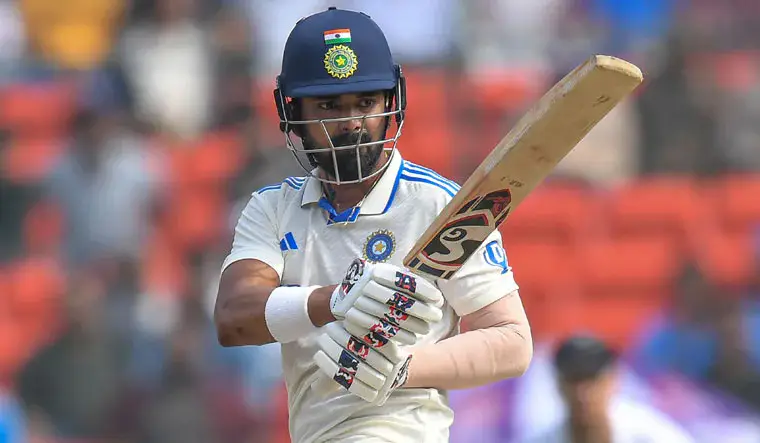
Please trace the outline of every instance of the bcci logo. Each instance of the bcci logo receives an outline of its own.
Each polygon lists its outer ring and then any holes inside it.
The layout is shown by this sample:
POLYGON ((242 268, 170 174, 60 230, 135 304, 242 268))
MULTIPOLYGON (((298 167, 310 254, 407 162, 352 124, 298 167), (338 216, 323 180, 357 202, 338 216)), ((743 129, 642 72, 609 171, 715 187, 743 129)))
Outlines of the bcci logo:
POLYGON ((350 47, 343 45, 337 45, 330 48, 325 55, 324 60, 324 66, 329 75, 335 78, 347 78, 354 74, 358 65, 358 61, 356 55, 350 47))
POLYGON ((394 236, 390 231, 384 230, 380 230, 372 233, 367 239, 364 246, 364 258, 368 261, 374 263, 379 263, 387 261, 393 253, 395 249, 395 240, 394 236))

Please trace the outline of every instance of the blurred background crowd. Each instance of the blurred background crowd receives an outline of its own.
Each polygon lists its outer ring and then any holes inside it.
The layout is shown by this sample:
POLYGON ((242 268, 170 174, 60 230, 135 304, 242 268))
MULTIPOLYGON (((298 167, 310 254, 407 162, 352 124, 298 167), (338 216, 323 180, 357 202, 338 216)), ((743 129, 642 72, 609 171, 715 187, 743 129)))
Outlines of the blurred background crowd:
POLYGON ((224 349, 217 344, 211 317, 220 264, 229 248, 236 218, 252 191, 301 172, 279 133, 272 92, 285 39, 298 18, 331 6, 367 11, 383 28, 408 79, 409 110, 399 146, 404 156, 462 182, 537 97, 591 53, 621 56, 643 67, 647 83, 599 125, 502 227, 505 243, 534 331, 537 355, 527 376, 486 389, 451 393, 457 416, 452 442, 511 442, 527 433, 555 426, 568 413, 553 377, 552 350, 557 340, 573 333, 594 334, 619 354, 617 398, 661 413, 703 442, 760 442, 760 25, 760 3, 755 0, 382 0, 0 0, 0 442, 111 442, 140 443, 287 442, 287 419, 277 346, 224 349))

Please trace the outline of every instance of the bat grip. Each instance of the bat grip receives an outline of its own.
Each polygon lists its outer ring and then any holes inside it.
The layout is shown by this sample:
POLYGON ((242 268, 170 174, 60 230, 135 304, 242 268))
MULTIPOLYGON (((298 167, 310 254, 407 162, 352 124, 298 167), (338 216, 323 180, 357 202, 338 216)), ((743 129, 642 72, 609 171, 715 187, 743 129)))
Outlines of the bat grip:
POLYGON ((319 377, 314 383, 312 387, 318 395, 322 398, 327 396, 338 391, 341 387, 338 383, 333 380, 329 378, 324 374, 320 372, 319 377))

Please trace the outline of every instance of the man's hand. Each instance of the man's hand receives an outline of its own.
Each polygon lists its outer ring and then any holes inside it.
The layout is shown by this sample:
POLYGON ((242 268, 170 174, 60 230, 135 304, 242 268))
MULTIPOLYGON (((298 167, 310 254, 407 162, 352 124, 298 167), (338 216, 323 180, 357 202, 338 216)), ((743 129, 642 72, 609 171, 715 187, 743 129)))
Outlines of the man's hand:
MULTIPOLYGON (((325 326, 327 333, 320 336, 318 340, 319 351, 315 354, 314 360, 323 372, 344 388, 368 402, 378 406, 384 404, 392 392, 406 383, 409 362, 412 358, 410 354, 401 350, 395 343, 391 342, 381 348, 375 349, 338 323, 333 323, 325 326)), ((348 323, 348 327, 361 334, 361 330, 356 330, 356 326, 348 323)))
POLYGON ((390 339, 404 345, 414 345, 417 339, 416 334, 424 335, 430 331, 431 323, 440 321, 443 315, 441 310, 444 300, 440 291, 429 281, 389 264, 372 264, 360 259, 355 259, 351 264, 342 283, 334 289, 330 302, 330 308, 335 318, 357 326, 361 337, 366 336, 366 342, 377 348, 386 345, 390 339))

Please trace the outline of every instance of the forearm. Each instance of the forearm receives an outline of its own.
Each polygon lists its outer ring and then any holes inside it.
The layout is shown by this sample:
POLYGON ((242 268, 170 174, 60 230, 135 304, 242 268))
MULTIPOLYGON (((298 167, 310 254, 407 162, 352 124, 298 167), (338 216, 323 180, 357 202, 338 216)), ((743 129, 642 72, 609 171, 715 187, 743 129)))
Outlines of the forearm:
MULTIPOLYGON (((226 294, 220 294, 215 314, 219 342, 224 346, 264 345, 276 341, 267 325, 266 316, 266 304, 275 288, 241 282, 226 294)), ((314 326, 319 327, 335 320, 330 311, 329 300, 334 286, 317 288, 309 297, 307 306, 310 320, 314 326)))
POLYGON ((409 371, 409 378, 405 387, 432 387, 442 389, 467 389, 522 375, 527 368, 532 356, 531 337, 514 324, 505 326, 469 331, 434 344, 415 349, 409 371))
POLYGON ((473 316, 473 330, 448 338, 436 343, 413 348, 413 357, 409 369, 409 378, 405 387, 409 388, 430 387, 442 389, 465 389, 485 385, 501 380, 520 376, 526 371, 532 358, 533 349, 530 328, 518 297, 516 294, 506 297, 473 316))

